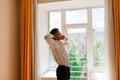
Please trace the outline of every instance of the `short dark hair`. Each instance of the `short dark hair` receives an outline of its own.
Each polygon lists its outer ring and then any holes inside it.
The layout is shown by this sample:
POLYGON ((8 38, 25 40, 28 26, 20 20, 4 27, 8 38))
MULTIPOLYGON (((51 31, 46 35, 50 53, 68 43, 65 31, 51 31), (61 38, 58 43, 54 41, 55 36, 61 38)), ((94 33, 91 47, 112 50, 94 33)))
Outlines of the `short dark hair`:
POLYGON ((50 32, 50 34, 54 34, 58 31, 60 30, 57 28, 53 28, 50 32))

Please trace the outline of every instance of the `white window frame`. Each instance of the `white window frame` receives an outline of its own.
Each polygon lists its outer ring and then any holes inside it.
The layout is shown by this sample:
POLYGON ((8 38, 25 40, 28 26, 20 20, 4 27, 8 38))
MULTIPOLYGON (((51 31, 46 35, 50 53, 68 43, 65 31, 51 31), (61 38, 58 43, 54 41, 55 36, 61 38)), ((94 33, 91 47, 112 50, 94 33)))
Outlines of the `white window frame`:
MULTIPOLYGON (((93 46, 92 41, 92 15, 91 17, 92 13, 92 8, 85 8, 88 12, 87 11, 88 18, 87 16, 88 20, 88 23, 80 24, 64 24, 66 25, 62 27, 65 28, 63 30, 65 31, 63 31, 66 36, 67 34, 67 32, 66 32, 68 28, 74 28, 72 29, 79 28, 86 28, 86 30, 87 36, 86 34, 87 42, 87 53, 90 53, 88 54, 87 55, 87 70, 88 76, 87 74, 88 80, 90 80, 90 78, 92 74, 91 74, 93 70, 93 56, 92 52, 93 54, 93 49, 92 44, 93 46)), ((64 16, 64 18, 65 18, 65 17, 64 16)))

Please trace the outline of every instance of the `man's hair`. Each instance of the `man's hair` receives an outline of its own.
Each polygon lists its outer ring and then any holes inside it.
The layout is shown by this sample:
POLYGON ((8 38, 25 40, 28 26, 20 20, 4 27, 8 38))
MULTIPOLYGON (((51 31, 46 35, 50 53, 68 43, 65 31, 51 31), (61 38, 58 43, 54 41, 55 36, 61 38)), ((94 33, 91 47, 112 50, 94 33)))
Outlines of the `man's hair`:
POLYGON ((50 34, 54 34, 60 29, 56 28, 53 28, 50 32, 50 34))

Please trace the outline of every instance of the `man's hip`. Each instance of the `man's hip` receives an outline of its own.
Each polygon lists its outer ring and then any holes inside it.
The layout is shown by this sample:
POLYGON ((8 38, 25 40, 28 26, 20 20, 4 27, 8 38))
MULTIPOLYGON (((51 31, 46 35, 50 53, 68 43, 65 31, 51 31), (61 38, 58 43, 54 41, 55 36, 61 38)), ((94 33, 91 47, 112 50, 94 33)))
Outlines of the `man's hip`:
POLYGON ((59 65, 57 68, 56 72, 57 78, 59 80, 69 80, 70 78, 70 67, 62 65, 59 65))

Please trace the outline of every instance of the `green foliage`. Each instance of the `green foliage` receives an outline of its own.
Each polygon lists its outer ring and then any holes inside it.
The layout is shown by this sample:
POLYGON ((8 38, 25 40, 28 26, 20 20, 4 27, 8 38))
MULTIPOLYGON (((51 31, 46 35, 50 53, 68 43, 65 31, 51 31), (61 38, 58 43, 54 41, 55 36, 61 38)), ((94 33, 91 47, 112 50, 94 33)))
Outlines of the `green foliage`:
MULTIPOLYGON (((86 66, 87 62, 86 64, 87 60, 87 54, 85 53, 81 53, 83 54, 79 55, 76 53, 77 47, 73 41, 71 39, 71 44, 69 48, 68 47, 68 51, 69 55, 68 53, 69 59, 69 63, 71 67, 71 72, 71 76, 78 76, 80 77, 84 74, 80 72, 84 71, 85 68, 83 67, 75 67, 78 66, 86 66), (72 72, 73 71, 80 71, 78 72, 72 72)), ((94 47, 93 51, 94 61, 94 66, 95 68, 99 68, 99 67, 103 66, 103 62, 100 61, 103 61, 104 57, 103 53, 104 53, 103 41, 102 37, 100 37, 94 42, 94 45, 93 49, 94 47)), ((71 79, 69 80, 82 80, 79 78, 75 78, 71 77, 71 79)))
MULTIPOLYGON (((80 56, 77 54, 76 53, 77 46, 75 44, 71 39, 71 45, 68 49, 69 53, 68 51, 69 55, 68 53, 69 59, 69 63, 71 67, 71 75, 72 76, 82 76, 83 73, 80 73, 85 69, 82 67, 78 67, 80 66, 83 66, 87 63, 85 62, 81 62, 83 61, 87 61, 86 58, 87 55, 85 54, 83 54, 80 56), (73 71, 80 71, 78 72, 72 72, 73 71), (79 66, 77 67, 75 66, 79 66)), ((80 80, 80 78, 72 78, 71 76, 71 79, 72 80, 80 80)))
POLYGON ((94 43, 94 47, 93 51, 94 55, 93 53, 94 57, 94 66, 97 70, 98 69, 101 67, 103 68, 104 63, 103 65, 104 57, 104 52, 103 39, 102 37, 98 37, 96 41, 94 43))

